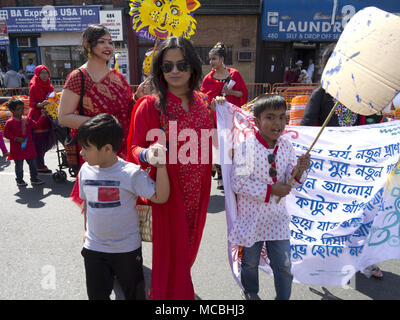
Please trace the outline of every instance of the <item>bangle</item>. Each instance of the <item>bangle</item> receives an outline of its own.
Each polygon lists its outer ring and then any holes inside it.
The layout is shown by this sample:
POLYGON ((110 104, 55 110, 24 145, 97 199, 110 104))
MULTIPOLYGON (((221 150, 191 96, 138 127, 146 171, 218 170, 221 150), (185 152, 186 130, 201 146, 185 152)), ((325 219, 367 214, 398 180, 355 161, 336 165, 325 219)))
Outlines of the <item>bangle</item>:
POLYGON ((140 151, 139 156, 139 160, 143 163, 148 163, 147 155, 148 149, 144 149, 140 151))

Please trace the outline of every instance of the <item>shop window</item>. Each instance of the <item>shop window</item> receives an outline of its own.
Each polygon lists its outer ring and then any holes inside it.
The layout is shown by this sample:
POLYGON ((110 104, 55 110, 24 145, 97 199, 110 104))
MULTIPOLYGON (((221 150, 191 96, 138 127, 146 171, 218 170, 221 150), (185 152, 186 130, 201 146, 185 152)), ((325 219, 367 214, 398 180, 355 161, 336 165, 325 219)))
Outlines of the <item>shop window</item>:
MULTIPOLYGON (((209 65, 209 53, 213 46, 208 46, 210 47, 195 47, 195 48, 201 59, 205 65, 209 65)), ((226 46, 226 50, 225 65, 232 65, 233 63, 233 57, 232 59, 233 53, 233 47, 231 46, 226 46)))
POLYGON ((41 51, 42 63, 48 67, 50 71, 52 80, 58 79, 65 80, 67 76, 70 72, 84 64, 85 60, 84 56, 80 53, 80 46, 54 46, 50 47, 41 47, 41 51))

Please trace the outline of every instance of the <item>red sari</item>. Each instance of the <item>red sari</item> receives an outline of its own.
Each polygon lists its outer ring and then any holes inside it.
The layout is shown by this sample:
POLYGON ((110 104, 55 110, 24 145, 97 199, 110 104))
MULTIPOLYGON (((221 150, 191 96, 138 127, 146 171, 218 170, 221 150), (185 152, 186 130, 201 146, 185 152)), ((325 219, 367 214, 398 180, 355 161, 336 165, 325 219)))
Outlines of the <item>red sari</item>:
MULTIPOLYGON (((125 160, 126 157, 126 138, 128 134, 131 112, 134 104, 132 92, 130 87, 123 75, 119 72, 115 70, 111 70, 104 78, 97 82, 93 81, 86 69, 81 68, 84 74, 84 90, 83 107, 85 116, 92 117, 100 113, 108 113, 114 115, 122 125, 124 132, 124 137, 118 155, 125 160)), ((81 95, 81 75, 78 68, 68 75, 64 87, 78 95, 81 95)), ((82 201, 79 197, 79 186, 77 180, 70 196, 73 201, 80 205, 82 201)), ((72 136, 76 136, 76 130, 72 130, 72 136)), ((82 166, 84 160, 80 158, 82 166)), ((79 113, 79 105, 76 112, 79 113)))
MULTIPOLYGON (((169 199, 166 203, 161 205, 152 203, 153 220, 153 246, 151 298, 157 300, 189 300, 195 297, 190 271, 197 255, 206 219, 206 215, 210 197, 211 183, 211 139, 208 139, 202 147, 197 143, 199 164, 181 164, 177 156, 177 164, 170 163, 170 153, 167 154, 167 169, 170 182, 170 194, 169 199), (208 150, 208 160, 206 164, 201 164, 201 149, 208 150)), ((187 113, 182 107, 180 99, 168 92, 167 101, 167 116, 155 108, 157 98, 153 96, 146 96, 138 101, 132 114, 131 125, 128 140, 127 160, 143 166, 148 165, 139 161, 139 152, 154 143, 146 140, 146 135, 149 130, 162 128, 166 133, 170 151, 173 150, 173 137, 170 132, 169 120, 177 122, 177 136, 185 129, 195 130, 200 142, 201 129, 212 129, 214 125, 206 104, 200 94, 195 92, 187 113)), ((155 180, 156 168, 151 167, 150 176, 155 180)), ((186 142, 178 141, 177 145, 178 155, 180 149, 186 142)))
MULTIPOLYGON (((233 80, 237 83, 231 89, 236 91, 240 91, 244 94, 241 98, 229 95, 225 97, 227 101, 239 107, 247 103, 248 97, 248 90, 246 85, 243 79, 238 70, 231 68, 227 68, 228 73, 229 72, 231 80, 233 80)), ((213 77, 216 70, 212 70, 211 72, 204 77, 203 82, 201 88, 201 92, 207 95, 208 99, 211 104, 212 99, 218 96, 221 96, 221 92, 225 84, 225 83, 218 80, 213 77)))

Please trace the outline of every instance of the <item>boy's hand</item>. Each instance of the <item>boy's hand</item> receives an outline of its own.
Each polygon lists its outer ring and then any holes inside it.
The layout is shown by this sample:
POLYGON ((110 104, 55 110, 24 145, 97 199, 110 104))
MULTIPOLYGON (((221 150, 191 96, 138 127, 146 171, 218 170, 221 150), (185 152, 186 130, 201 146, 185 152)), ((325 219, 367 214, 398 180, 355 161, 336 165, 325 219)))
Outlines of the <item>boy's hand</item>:
POLYGON ((305 171, 309 168, 310 164, 310 154, 303 154, 298 158, 297 163, 298 173, 297 171, 296 178, 299 179, 300 179, 304 172, 305 171))
POLYGON ((287 184, 282 182, 278 182, 278 183, 272 185, 271 192, 272 195, 275 195, 279 197, 284 197, 288 195, 291 191, 291 186, 287 184))
POLYGON ((149 163, 157 168, 165 166, 166 162, 166 154, 167 148, 162 145, 158 143, 155 143, 148 148, 147 157, 149 163))

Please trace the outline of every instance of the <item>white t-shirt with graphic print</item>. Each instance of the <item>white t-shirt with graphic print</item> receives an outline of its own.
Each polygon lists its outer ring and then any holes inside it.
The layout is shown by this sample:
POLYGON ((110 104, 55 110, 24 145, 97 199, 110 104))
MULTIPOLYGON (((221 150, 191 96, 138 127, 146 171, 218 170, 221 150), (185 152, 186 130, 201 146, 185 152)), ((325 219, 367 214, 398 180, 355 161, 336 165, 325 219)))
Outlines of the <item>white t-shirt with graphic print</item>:
POLYGON ((138 224, 138 215, 136 209, 136 201, 138 196, 146 198, 151 198, 155 192, 155 183, 146 172, 141 169, 138 165, 119 159, 112 167, 102 168, 84 163, 79 173, 79 178, 80 198, 86 201, 87 207, 87 234, 84 247, 90 250, 109 253, 116 253, 129 252, 138 249, 141 245, 141 239, 138 224))

